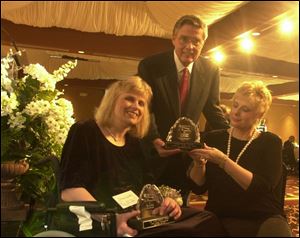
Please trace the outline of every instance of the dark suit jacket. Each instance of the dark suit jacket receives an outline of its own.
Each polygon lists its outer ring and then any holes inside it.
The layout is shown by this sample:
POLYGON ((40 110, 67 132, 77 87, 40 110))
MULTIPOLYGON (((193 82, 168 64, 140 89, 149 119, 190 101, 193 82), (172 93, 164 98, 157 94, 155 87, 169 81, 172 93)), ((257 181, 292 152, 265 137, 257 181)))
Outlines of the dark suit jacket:
POLYGON ((145 155, 149 160, 153 167, 153 173, 156 179, 156 185, 164 184, 180 190, 183 194, 187 194, 190 189, 194 186, 186 175, 186 171, 192 160, 191 158, 182 153, 165 158, 160 158, 157 153, 152 144, 153 139, 160 138, 165 141, 168 133, 171 127, 179 117, 185 116, 193 120, 196 125, 199 121, 201 112, 203 112, 206 118, 215 129, 229 127, 219 106, 219 72, 217 67, 212 64, 206 59, 201 57, 194 63, 190 79, 190 88, 185 109, 181 110, 179 105, 179 85, 177 71, 173 55, 173 51, 147 57, 139 63, 138 70, 138 75, 148 83, 151 87, 153 92, 153 96, 151 108, 151 125, 149 135, 142 142, 145 155))
POLYGON ((209 62, 207 59, 201 57, 194 63, 190 79, 190 87, 185 110, 181 110, 179 105, 179 86, 176 66, 174 60, 173 51, 172 51, 148 57, 141 61, 138 67, 138 75, 150 85, 153 91, 151 128, 149 136, 152 140, 159 137, 165 140, 168 132, 170 128, 180 116, 185 116, 193 120, 196 125, 199 120, 201 111, 214 129, 227 128, 228 124, 219 106, 219 71, 217 67, 209 62))

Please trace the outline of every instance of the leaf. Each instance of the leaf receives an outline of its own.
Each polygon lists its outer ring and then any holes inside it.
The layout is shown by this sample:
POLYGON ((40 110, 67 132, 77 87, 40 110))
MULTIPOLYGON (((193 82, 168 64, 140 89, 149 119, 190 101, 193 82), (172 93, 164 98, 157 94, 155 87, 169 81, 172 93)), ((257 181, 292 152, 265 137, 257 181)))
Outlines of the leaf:
POLYGON ((36 98, 39 99, 45 99, 43 100, 51 101, 55 99, 57 95, 57 91, 55 90, 56 91, 43 90, 45 91, 40 91, 37 96, 36 98))

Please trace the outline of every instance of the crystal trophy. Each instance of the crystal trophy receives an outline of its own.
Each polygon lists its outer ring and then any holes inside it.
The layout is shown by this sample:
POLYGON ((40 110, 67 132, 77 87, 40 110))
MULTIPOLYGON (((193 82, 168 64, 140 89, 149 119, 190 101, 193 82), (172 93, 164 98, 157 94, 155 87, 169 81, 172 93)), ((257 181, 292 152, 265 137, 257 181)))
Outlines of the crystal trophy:
POLYGON ((188 151, 192 150, 196 148, 203 148, 203 143, 200 143, 200 135, 198 127, 195 124, 192 120, 186 117, 180 117, 174 124, 170 129, 166 139, 165 148, 166 149, 173 149, 178 148, 184 151, 188 151))
POLYGON ((143 188, 140 194, 139 199, 137 205, 137 209, 140 210, 140 215, 135 218, 131 219, 128 221, 128 225, 133 228, 138 230, 142 230, 157 227, 166 224, 171 223, 176 221, 173 218, 166 215, 153 214, 153 210, 156 208, 160 207, 160 206, 164 199, 159 189, 156 185, 152 184, 148 184, 143 187, 143 188))

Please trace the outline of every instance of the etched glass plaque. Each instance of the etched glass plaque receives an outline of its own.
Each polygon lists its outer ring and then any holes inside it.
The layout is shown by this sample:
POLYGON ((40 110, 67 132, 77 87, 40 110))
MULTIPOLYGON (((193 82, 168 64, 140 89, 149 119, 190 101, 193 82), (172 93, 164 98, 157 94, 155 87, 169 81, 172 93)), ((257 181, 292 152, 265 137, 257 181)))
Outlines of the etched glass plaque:
POLYGON ((154 209, 160 207, 160 206, 164 199, 160 191, 156 185, 152 184, 148 184, 143 187, 143 188, 140 194, 139 199, 137 205, 137 209, 140 210, 140 214, 137 218, 131 219, 128 221, 128 225, 135 229, 140 230, 147 229, 163 225, 169 223, 174 222, 173 218, 166 215, 160 216, 162 215, 156 214, 154 216, 153 211, 154 209))
POLYGON ((170 129, 168 135, 166 139, 165 148, 168 149, 173 149, 178 148, 185 151, 189 151, 196 148, 203 148, 203 144, 201 143, 200 142, 200 134, 198 128, 191 119, 190 119, 186 117, 180 117, 174 124, 170 129))

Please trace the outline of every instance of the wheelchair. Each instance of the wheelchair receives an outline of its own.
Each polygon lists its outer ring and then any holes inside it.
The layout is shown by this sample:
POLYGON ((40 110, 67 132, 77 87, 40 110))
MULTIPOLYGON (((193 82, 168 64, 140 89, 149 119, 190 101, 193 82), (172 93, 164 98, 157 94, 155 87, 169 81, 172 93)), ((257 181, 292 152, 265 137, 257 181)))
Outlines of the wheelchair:
MULTIPOLYGON (((117 208, 106 208, 104 204, 99 202, 84 201, 80 202, 61 202, 59 192, 54 192, 52 197, 49 202, 44 223, 45 231, 36 234, 32 237, 117 237, 116 226, 116 218, 117 208), (97 220, 92 218, 91 214, 96 214, 97 220)), ((55 176, 57 183, 57 188, 59 187, 60 173, 59 161, 57 157, 50 156, 40 163, 50 163, 54 170, 55 176)))

